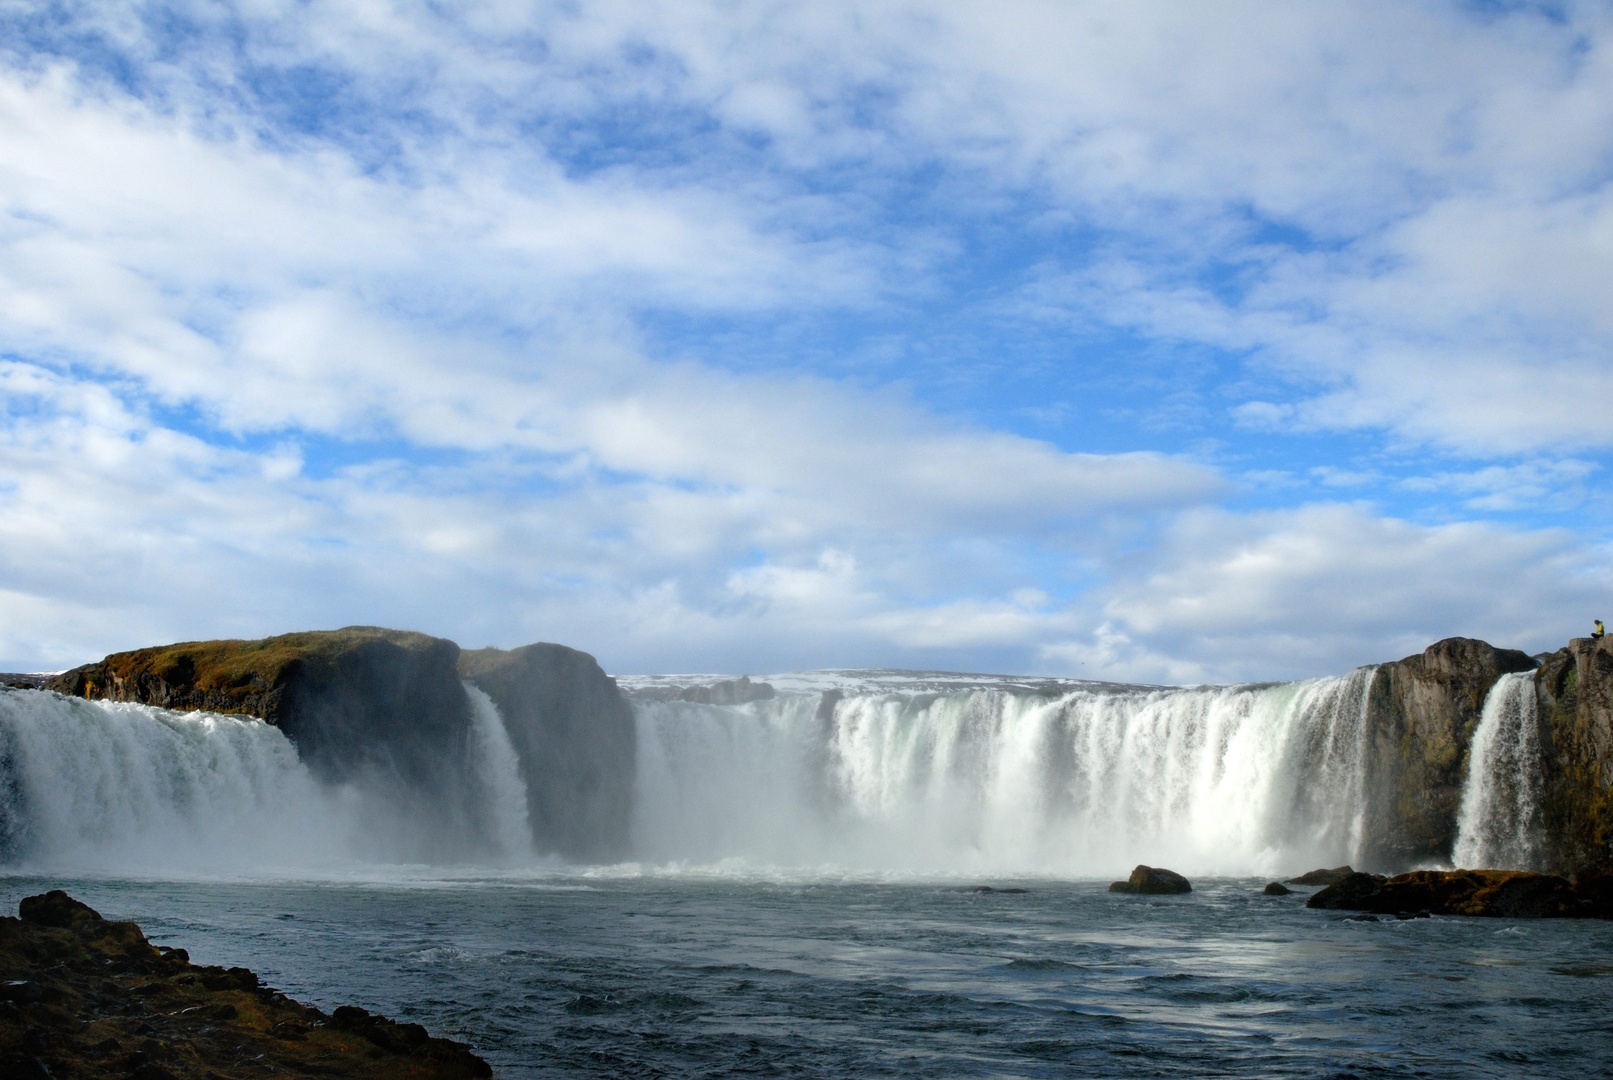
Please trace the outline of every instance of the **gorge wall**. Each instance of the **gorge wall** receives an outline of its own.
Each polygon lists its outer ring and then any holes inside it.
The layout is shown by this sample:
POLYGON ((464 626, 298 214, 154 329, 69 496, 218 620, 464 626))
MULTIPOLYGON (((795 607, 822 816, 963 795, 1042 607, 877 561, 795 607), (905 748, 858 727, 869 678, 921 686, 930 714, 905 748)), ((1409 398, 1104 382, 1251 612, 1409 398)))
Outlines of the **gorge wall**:
MULTIPOLYGON (((577 863, 635 858, 676 862, 750 858, 783 864, 914 859, 1083 873, 1092 859, 1182 858, 1219 872, 1325 857, 1383 873, 1452 863, 1465 827, 1461 859, 1513 860, 1516 868, 1564 872, 1613 869, 1613 645, 1582 638, 1541 660, 1472 639, 1446 638, 1418 654, 1332 679, 1244 687, 1154 688, 1102 684, 986 685, 965 689, 858 687, 780 693, 748 680, 635 688, 631 702, 590 656, 556 644, 464 651, 444 639, 368 626, 255 640, 186 643, 114 655, 50 679, 46 688, 77 698, 261 717, 282 731, 317 782, 382 790, 404 816, 438 821, 440 851, 455 859, 549 853, 577 863), (1476 785, 1473 772, 1489 769, 1497 782, 1476 785), (1527 843, 1497 842, 1526 831, 1527 843)), ((253 769, 278 769, 273 745, 261 745, 253 769)), ((189 732, 194 757, 213 735, 189 732)))
POLYGON ((1543 775, 1542 817, 1548 869, 1613 871, 1613 638, 1576 638, 1546 659, 1536 676, 1543 775))
POLYGON ((383 794, 412 820, 434 819, 446 849, 471 852, 489 829, 479 804, 487 798, 466 681, 487 693, 498 707, 526 787, 533 850, 582 860, 615 857, 625 849, 633 772, 633 723, 628 705, 592 657, 561 645, 538 644, 515 650, 464 652, 452 641, 412 632, 358 626, 249 641, 229 640, 183 643, 116 654, 53 677, 43 688, 77 698, 131 702, 171 709, 257 716, 282 730, 316 779, 329 784, 358 783, 383 794))

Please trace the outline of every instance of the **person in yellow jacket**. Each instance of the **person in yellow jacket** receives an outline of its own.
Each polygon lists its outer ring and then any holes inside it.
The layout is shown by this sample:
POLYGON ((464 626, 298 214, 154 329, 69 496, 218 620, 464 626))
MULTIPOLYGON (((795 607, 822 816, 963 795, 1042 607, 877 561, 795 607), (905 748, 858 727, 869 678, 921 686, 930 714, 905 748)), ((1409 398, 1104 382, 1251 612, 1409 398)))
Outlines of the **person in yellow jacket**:
POLYGON ((1600 619, 1594 619, 1594 630, 1592 636, 1593 639, 1599 639, 1603 637, 1605 632, 1603 624, 1600 619))

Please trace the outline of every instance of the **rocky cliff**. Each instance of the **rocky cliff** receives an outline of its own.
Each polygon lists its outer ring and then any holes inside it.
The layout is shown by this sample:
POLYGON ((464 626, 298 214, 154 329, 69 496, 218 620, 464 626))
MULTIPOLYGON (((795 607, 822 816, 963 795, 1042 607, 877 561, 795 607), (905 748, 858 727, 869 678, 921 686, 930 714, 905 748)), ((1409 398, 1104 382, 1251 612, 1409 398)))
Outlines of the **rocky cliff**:
POLYGON ((511 650, 483 649, 460 653, 458 672, 490 696, 499 709, 518 756, 527 791, 529 816, 537 850, 580 860, 616 859, 627 855, 635 764, 636 734, 632 710, 614 682, 588 654, 561 645, 538 643, 511 650))
POLYGON ((333 631, 296 633, 254 641, 224 640, 180 643, 116 654, 53 677, 43 688, 74 696, 136 702, 184 711, 199 710, 257 716, 281 728, 297 746, 300 757, 319 778, 337 783, 374 768, 394 772, 410 784, 438 793, 463 767, 469 710, 456 669, 460 648, 453 642, 417 633, 359 626, 333 631))
POLYGON ((462 652, 454 642, 417 633, 372 627, 349 627, 341 630, 298 633, 254 641, 229 640, 190 642, 120 653, 53 677, 44 688, 73 696, 135 702, 176 709, 254 715, 282 728, 314 775, 330 783, 358 782, 380 792, 413 822, 434 824, 421 838, 461 857, 480 838, 482 794, 470 748, 471 705, 461 680, 469 680, 494 699, 520 762, 536 850, 581 860, 614 859, 626 855, 634 773, 635 732, 631 707, 592 656, 560 645, 536 644, 508 651, 493 649, 462 652))
POLYGON ((1522 651, 1499 649, 1475 639, 1449 638, 1432 645, 1422 653, 1379 666, 1370 687, 1367 711, 1366 783, 1368 812, 1363 831, 1365 842, 1360 858, 1369 866, 1396 869, 1449 861, 1456 835, 1457 821, 1468 764, 1468 751, 1488 692, 1503 673, 1531 670, 1536 662, 1522 651))
POLYGON ((1549 861, 1554 869, 1613 872, 1613 638, 1578 638, 1546 659, 1536 677, 1536 687, 1540 706, 1541 740, 1545 781, 1542 806, 1549 861))

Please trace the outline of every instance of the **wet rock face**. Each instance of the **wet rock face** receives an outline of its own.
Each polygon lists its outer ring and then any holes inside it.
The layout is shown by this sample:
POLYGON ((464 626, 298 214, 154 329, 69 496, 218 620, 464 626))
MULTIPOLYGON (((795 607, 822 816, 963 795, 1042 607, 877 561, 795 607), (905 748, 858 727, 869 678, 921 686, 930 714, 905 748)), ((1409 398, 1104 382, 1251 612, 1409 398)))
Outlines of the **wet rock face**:
POLYGON ((1192 891, 1191 885, 1185 877, 1167 869, 1137 865, 1126 882, 1113 882, 1108 889, 1112 892, 1155 895, 1184 894, 1192 891))
POLYGON ((1416 871, 1391 878, 1358 872, 1308 898, 1307 907, 1389 914, 1428 912, 1432 914, 1514 918, 1613 918, 1613 877, 1581 877, 1573 881, 1554 875, 1526 872, 1482 870, 1416 871))
POLYGON ((1365 843, 1361 858, 1370 866, 1397 867, 1449 860, 1454 843, 1469 750, 1489 690, 1503 673, 1533 670, 1536 661, 1521 651, 1500 649, 1475 639, 1451 638, 1437 642, 1422 653, 1379 667, 1371 687, 1368 711, 1365 843))
POLYGON ((1292 885, 1322 886, 1331 885, 1343 880, 1356 872, 1349 865, 1331 869, 1316 869, 1293 878, 1287 879, 1287 884, 1292 885))
POLYGON ((1274 896, 1282 896, 1292 894, 1293 890, 1278 882, 1270 882, 1265 887, 1263 891, 1263 895, 1274 896))
POLYGON ((262 985, 249 969, 193 966, 182 949, 152 947, 135 923, 106 921, 92 909, 58 890, 22 900, 20 918, 0 917, 0 1077, 134 1077, 148 1080, 270 1075, 461 1080, 491 1076, 490 1066, 461 1043, 432 1037, 418 1024, 399 1024, 348 1005, 329 1016, 262 985))
POLYGON ((1546 780, 1542 807, 1549 865, 1565 869, 1613 872, 1613 637, 1576 639, 1546 659, 1535 679, 1542 727, 1546 780))
POLYGON ((608 860, 624 856, 628 849, 636 750, 636 729, 632 710, 615 683, 588 654, 558 644, 540 643, 511 650, 485 649, 460 653, 458 672, 495 701, 517 754, 528 797, 529 815, 538 851, 578 860, 608 860))

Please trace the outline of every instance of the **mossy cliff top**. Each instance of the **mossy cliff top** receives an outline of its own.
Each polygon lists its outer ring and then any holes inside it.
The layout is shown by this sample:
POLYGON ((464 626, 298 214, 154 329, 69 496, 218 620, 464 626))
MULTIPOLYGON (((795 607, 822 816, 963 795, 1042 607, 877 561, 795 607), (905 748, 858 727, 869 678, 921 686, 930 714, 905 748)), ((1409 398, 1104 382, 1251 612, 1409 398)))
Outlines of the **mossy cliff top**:
POLYGON ((278 723, 289 706, 288 687, 296 681, 328 682, 343 669, 385 653, 402 653, 444 662, 450 670, 459 655, 455 643, 419 633, 367 626, 352 626, 337 630, 300 632, 256 640, 232 639, 176 643, 119 653, 55 676, 43 688, 72 696, 141 702, 179 710, 196 710, 253 715, 278 723))

